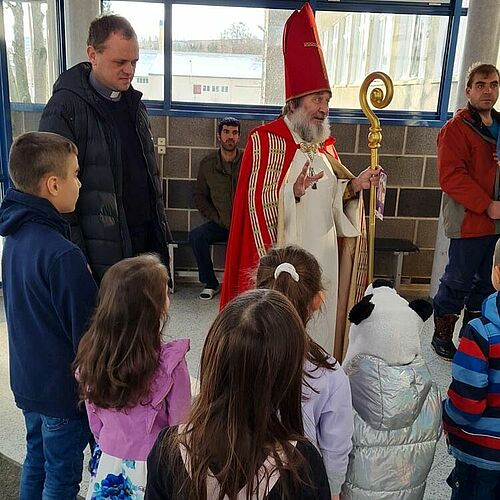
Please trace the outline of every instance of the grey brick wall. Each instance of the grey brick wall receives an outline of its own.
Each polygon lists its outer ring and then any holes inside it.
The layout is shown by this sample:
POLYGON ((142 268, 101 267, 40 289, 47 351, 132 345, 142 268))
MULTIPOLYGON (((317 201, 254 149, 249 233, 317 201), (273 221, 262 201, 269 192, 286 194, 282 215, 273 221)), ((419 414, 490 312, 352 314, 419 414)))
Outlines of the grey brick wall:
MULTIPOLYGON (((376 231, 377 237, 405 238, 420 246, 420 253, 404 257, 403 276, 410 283, 428 283, 430 279, 441 196, 437 178, 436 163, 436 140, 438 129, 426 127, 387 126, 383 128, 383 138, 379 161, 388 174, 388 186, 384 222, 377 221, 376 231)), ((191 192, 201 158, 216 148, 216 119, 152 116, 151 123, 155 144, 159 137, 165 137, 167 142, 166 154, 157 158, 163 169, 165 199, 167 215, 172 231, 188 231, 203 223, 203 219, 193 205, 191 192)), ((369 165, 370 157, 367 145, 368 125, 333 124, 332 131, 337 140, 336 147, 344 164, 356 174, 369 165)), ((12 125, 15 136, 27 130, 36 130, 40 115, 36 113, 13 113, 12 125)), ((189 247, 181 247, 176 252, 176 268, 195 269, 195 260, 189 247)), ((386 254, 378 254, 375 261, 377 275, 389 276, 393 268, 393 258, 386 254)), ((250 131, 263 122, 256 121, 242 121, 242 149, 250 131)), ((214 262, 217 269, 222 269, 224 262, 224 247, 214 247, 214 262)))

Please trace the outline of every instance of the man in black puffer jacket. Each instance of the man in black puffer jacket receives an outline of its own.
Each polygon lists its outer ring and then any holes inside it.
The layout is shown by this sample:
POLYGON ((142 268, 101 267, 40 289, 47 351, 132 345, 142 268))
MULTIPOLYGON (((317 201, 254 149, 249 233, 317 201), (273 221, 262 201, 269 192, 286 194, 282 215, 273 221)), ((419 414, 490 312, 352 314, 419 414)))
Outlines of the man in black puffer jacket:
POLYGON ((161 191, 161 184, 148 117, 140 93, 131 86, 139 53, 138 41, 134 30, 126 19, 113 14, 95 19, 90 25, 87 52, 89 62, 80 63, 61 74, 54 85, 53 94, 44 110, 39 127, 40 131, 55 132, 73 141, 78 147, 79 155, 81 190, 75 212, 71 216, 72 239, 83 249, 96 279, 100 281, 107 268, 123 258, 146 252, 157 252, 168 264, 168 242, 170 238, 161 191))

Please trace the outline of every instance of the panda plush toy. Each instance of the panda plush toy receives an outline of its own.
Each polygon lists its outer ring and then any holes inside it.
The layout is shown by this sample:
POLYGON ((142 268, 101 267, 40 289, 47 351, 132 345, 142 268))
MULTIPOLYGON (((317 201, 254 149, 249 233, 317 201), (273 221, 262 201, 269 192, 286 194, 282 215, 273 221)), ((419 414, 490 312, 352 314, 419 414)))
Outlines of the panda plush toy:
POLYGON ((420 353, 420 343, 419 336, 424 323, 432 314, 432 305, 423 300, 407 301, 396 292, 389 281, 376 280, 368 288, 363 299, 351 309, 349 316, 351 323, 348 348, 343 366, 350 380, 353 401, 354 423, 353 445, 345 483, 342 489, 342 499, 391 499, 418 500, 423 498, 427 479, 434 457, 436 444, 441 434, 441 396, 420 353))

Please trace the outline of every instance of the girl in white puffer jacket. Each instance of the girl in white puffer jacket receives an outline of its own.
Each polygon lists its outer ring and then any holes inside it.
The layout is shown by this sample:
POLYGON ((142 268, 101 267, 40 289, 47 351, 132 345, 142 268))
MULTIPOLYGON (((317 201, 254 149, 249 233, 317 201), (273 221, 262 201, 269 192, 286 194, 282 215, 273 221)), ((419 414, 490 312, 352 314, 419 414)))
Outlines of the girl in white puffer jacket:
POLYGON ((441 433, 441 396, 420 353, 419 335, 424 321, 432 315, 432 307, 427 301, 417 300, 409 303, 397 294, 388 281, 376 280, 367 290, 362 301, 354 306, 350 314, 351 327, 349 337, 349 346, 343 366, 350 380, 353 400, 354 422, 353 446, 341 498, 351 500, 421 500, 424 495, 427 477, 433 462, 436 445, 441 433))

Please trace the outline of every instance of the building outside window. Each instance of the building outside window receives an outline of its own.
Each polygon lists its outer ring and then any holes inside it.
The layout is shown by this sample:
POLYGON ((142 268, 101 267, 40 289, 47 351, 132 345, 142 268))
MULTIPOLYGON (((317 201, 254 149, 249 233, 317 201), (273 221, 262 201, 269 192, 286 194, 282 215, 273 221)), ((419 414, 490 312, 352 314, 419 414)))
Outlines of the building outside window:
MULTIPOLYGON (((164 7, 163 3, 123 1, 104 1, 102 5, 102 12, 122 15, 130 21, 137 34, 140 52, 139 59, 137 64, 133 86, 143 93, 145 99, 162 101, 164 97, 164 26, 165 20, 164 7)), ((190 92, 192 96, 192 86, 194 82, 190 83, 190 92)))
POLYGON ((192 98, 186 90, 190 81, 201 76, 208 77, 214 82, 210 84, 211 94, 201 96, 204 102, 225 102, 233 104, 283 104, 283 71, 281 47, 281 39, 284 23, 292 11, 257 8, 225 7, 198 5, 174 5, 172 7, 172 101, 189 102, 192 98), (217 96, 219 93, 230 94, 226 97, 217 96), (219 85, 228 81, 231 85, 219 85))
POLYGON ((435 68, 440 68, 441 75, 444 53, 442 49, 446 40, 448 18, 443 16, 433 16, 368 13, 317 12, 316 18, 320 35, 323 42, 326 62, 333 89, 332 106, 342 108, 359 108, 359 89, 362 81, 366 75, 374 71, 383 71, 391 76, 395 85, 394 99, 388 109, 417 111, 437 109, 440 81, 434 80, 435 68))

